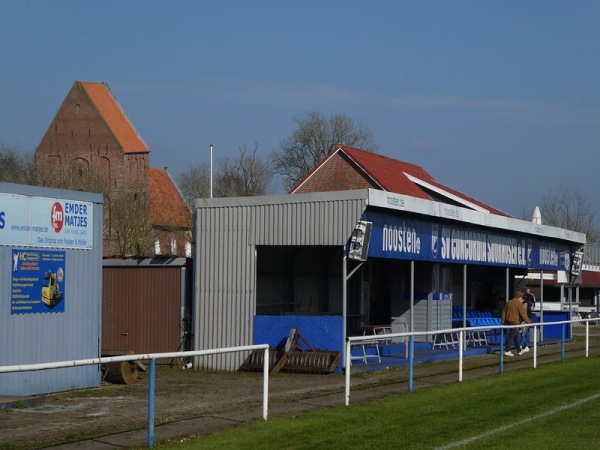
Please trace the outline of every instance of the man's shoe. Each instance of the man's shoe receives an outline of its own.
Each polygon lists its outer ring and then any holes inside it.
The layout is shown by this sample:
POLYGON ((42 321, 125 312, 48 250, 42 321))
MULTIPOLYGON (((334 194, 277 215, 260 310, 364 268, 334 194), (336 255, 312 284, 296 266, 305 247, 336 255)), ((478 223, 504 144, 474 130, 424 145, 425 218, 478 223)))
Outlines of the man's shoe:
POLYGON ((511 351, 507 351, 503 353, 506 355, 504 356, 508 356, 513 357, 514 355, 511 351))
POLYGON ((520 355, 521 355, 527 352, 529 352, 529 347, 525 347, 521 349, 522 350, 517 353, 520 355))

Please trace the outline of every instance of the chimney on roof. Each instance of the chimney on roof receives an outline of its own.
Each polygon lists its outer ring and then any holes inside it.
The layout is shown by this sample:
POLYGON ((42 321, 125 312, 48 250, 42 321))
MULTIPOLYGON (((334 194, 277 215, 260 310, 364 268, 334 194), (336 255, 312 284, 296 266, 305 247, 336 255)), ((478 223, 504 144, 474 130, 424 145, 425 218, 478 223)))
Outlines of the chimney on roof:
POLYGON ((168 167, 166 166, 164 166, 164 171, 168 171, 168 167))

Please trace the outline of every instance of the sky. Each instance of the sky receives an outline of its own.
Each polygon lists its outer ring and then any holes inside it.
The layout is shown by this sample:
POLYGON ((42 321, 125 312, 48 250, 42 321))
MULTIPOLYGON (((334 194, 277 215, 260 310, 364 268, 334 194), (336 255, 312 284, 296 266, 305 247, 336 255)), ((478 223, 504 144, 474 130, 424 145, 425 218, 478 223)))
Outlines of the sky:
MULTIPOLYGON (((0 144, 33 153, 75 80, 106 83, 149 148, 151 167, 167 167, 175 179, 192 165, 210 161, 210 144, 214 159, 237 156, 240 146, 258 147, 258 155, 266 159, 295 128, 294 118, 313 110, 325 115, 344 114, 372 131, 382 155, 421 166, 439 182, 521 219, 531 215, 544 196, 567 188, 581 192, 596 215, 595 226, 600 229, 600 1, 590 1, 462 1, 252 1, 38 1, 0 0, 0 144)), ((272 193, 284 193, 275 182, 272 193)))

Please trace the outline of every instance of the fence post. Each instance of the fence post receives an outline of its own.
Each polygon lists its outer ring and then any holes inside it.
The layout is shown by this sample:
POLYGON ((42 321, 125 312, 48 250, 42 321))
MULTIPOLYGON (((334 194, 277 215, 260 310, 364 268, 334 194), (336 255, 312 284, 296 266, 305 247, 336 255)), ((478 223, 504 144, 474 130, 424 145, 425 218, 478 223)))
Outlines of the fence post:
POLYGON ((538 334, 538 330, 536 325, 534 325, 533 328, 533 368, 537 368, 537 346, 538 334))
POLYGON ((147 444, 148 448, 152 448, 153 444, 154 436, 154 415, 155 393, 155 359, 151 359, 150 362, 149 376, 148 393, 148 429, 147 444))
POLYGON ((503 375, 503 370, 504 350, 504 328, 500 327, 500 356, 499 373, 503 375))
POLYGON ((586 354, 586 359, 589 355, 589 321, 586 321, 586 339, 585 343, 586 351, 585 356, 586 354))
POLYGON ((565 333, 566 327, 564 322, 562 325, 562 330, 561 349, 561 362, 564 362, 565 360, 565 333))
POLYGON ((345 406, 349 406, 350 394, 350 378, 351 356, 351 345, 350 341, 346 337, 345 358, 345 406))
POLYGON ((459 333, 459 377, 458 381, 461 382, 463 377, 463 350, 464 334, 465 330, 461 329, 459 333))
POLYGON ((269 372, 270 362, 270 357, 269 348, 264 348, 264 364, 263 371, 264 369, 263 392, 263 419, 267 421, 268 413, 268 394, 269 378, 270 370, 269 372))
POLYGON ((413 380, 414 358, 414 337, 412 334, 409 338, 409 371, 408 390, 409 392, 413 392, 413 380))

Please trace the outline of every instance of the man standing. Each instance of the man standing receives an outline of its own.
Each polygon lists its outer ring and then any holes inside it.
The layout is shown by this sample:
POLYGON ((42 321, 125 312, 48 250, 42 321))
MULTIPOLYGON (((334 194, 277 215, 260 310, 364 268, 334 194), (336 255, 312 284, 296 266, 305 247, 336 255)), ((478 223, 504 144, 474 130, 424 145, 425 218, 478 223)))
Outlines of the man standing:
MULTIPOLYGON (((523 304, 523 291, 516 291, 515 295, 504 307, 501 318, 504 325, 519 325, 523 321, 527 323, 532 323, 531 319, 527 315, 526 309, 523 304)), ((518 328, 511 328, 507 340, 507 351, 505 351, 505 356, 515 356, 511 351, 511 343, 514 343, 519 355, 529 351, 528 347, 522 348, 519 343, 518 334, 518 328)))
MULTIPOLYGON (((533 309, 535 306, 535 296, 531 292, 530 288, 526 288, 525 293, 523 296, 523 305, 525 306, 528 318, 533 322, 533 309)), ((530 327, 525 327, 521 336, 521 346, 526 347, 528 343, 530 335, 530 327)))

